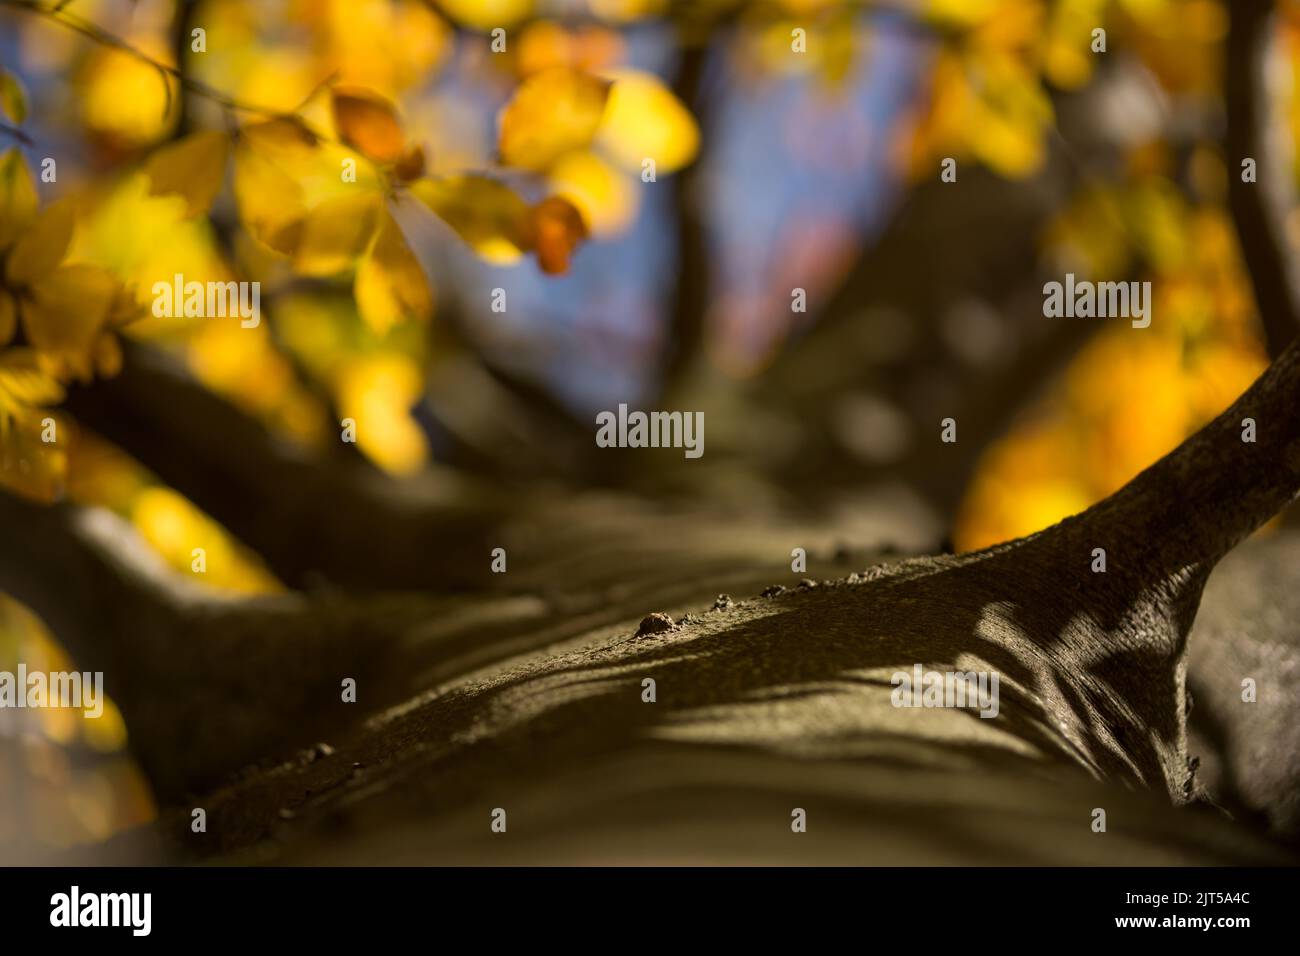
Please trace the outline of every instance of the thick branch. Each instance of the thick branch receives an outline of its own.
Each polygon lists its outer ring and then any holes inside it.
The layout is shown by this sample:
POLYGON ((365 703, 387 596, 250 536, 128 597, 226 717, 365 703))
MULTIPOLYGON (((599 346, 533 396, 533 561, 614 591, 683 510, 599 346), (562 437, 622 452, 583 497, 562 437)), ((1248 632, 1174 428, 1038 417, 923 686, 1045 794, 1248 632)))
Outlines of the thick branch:
MULTIPOLYGON (((385 822, 403 818, 402 794, 435 788, 444 813, 430 821, 426 801, 412 811, 411 826, 453 826, 487 791, 516 793, 582 775, 598 788, 621 775, 613 771, 592 776, 593 761, 624 754, 628 765, 661 761, 647 779, 674 781, 685 768, 716 767, 730 756, 870 766, 872 777, 884 773, 893 803, 926 799, 937 767, 977 768, 981 779, 1002 779, 1008 793, 1056 776, 1063 782, 1053 799, 1065 817, 1083 820, 1098 801, 1082 789, 1096 782, 1148 788, 1180 803, 1196 792, 1186 741, 1183 648, 1208 566, 1229 545, 1300 488, 1295 416, 1276 428, 1292 435, 1261 443, 1249 468, 1219 449, 1223 435, 1244 406, 1290 413, 1300 381, 1297 344, 1230 410, 1107 502, 1049 530, 976 554, 907 560, 775 596, 714 608, 654 637, 633 637, 639 615, 660 606, 652 592, 629 588, 620 628, 584 610, 567 614, 557 608, 534 626, 526 644, 539 649, 500 668, 441 687, 340 740, 339 754, 329 762, 284 767, 276 775, 250 779, 209 798, 239 822, 241 838, 269 833, 286 801, 295 812, 320 817, 338 802, 375 801, 369 812, 385 822), (903 710, 891 705, 891 675, 920 663, 934 670, 984 671, 1000 675, 1001 709, 994 720, 965 709, 903 710), (1108 549, 1107 573, 1091 573, 1092 546, 1108 549), (653 707, 642 702, 643 680, 653 678, 660 695, 653 707), (368 768, 358 781, 348 770, 354 761, 368 768), (570 649, 555 653, 555 638, 563 634, 570 649)), ((719 583, 718 572, 669 560, 652 565, 676 568, 681 597, 702 601, 719 583)), ((729 784, 693 769, 693 798, 713 799, 729 784)), ((603 790, 613 820, 628 821, 629 801, 603 790)), ((554 833, 576 824, 586 810, 557 810, 554 833)), ((723 538, 725 523, 694 522, 702 539, 723 538)), ((588 530, 608 526, 607 518, 588 515, 588 530)), ((657 785, 647 783, 646 800, 659 800, 657 785)), ((870 788, 854 790, 855 799, 872 800, 870 788)))
POLYGON ((1227 5, 1230 21, 1224 76, 1227 120, 1224 148, 1229 174, 1229 200, 1271 356, 1279 355, 1300 329, 1300 272, 1290 248, 1285 219, 1295 200, 1290 184, 1292 170, 1279 141, 1282 131, 1269 122, 1273 99, 1268 80, 1268 52, 1273 36, 1273 3, 1269 0, 1235 0, 1227 5), (1258 182, 1243 182, 1240 163, 1248 158, 1256 161, 1258 182))
POLYGON ((0 491, 0 525, 7 533, 0 554, 0 589, 37 612, 72 656, 78 670, 103 673, 103 690, 115 700, 128 724, 130 745, 159 798, 167 802, 214 785, 244 766, 309 743, 357 718, 356 708, 344 706, 340 692, 342 678, 356 679, 364 711, 380 705, 413 663, 409 655, 396 665, 388 651, 418 621, 428 621, 430 605, 413 600, 357 601, 305 600, 295 594, 243 600, 202 588, 168 570, 124 521, 107 511, 68 504, 42 506, 0 491))

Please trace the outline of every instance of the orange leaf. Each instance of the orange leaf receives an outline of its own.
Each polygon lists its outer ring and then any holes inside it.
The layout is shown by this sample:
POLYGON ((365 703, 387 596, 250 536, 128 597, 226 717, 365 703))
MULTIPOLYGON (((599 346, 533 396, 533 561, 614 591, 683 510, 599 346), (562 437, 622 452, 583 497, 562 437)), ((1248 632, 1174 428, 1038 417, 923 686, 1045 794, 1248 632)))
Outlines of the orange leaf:
POLYGON ((580 211, 568 200, 558 196, 551 196, 531 208, 529 214, 529 233, 540 266, 547 274, 560 274, 568 271, 571 256, 575 248, 587 235, 587 228, 580 211))
POLYGON ((342 141, 372 160, 382 163, 395 163, 402 159, 405 152, 405 135, 394 104, 374 92, 361 88, 337 88, 332 91, 332 107, 335 124, 342 141))

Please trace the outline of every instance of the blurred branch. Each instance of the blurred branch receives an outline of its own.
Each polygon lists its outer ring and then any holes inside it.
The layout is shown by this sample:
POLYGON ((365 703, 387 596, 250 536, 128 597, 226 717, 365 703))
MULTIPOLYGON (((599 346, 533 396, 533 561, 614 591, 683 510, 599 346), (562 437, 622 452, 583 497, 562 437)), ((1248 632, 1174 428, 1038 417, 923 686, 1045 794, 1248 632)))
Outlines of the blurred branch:
POLYGON ((365 681, 370 707, 381 704, 382 687, 400 687, 400 673, 409 672, 410 659, 395 668, 386 652, 417 621, 428 621, 428 606, 417 600, 304 600, 295 594, 243 599, 200 588, 166 568, 126 521, 105 510, 68 504, 40 505, 0 491, 0 522, 10 535, 0 553, 0 589, 24 603, 44 620, 81 670, 103 673, 103 689, 118 704, 129 728, 129 744, 160 800, 170 802, 215 785, 240 768, 309 742, 357 717, 350 708, 336 706, 342 676, 365 681))
MULTIPOLYGON (((701 196, 700 181, 705 164, 706 137, 702 137, 701 147, 693 162, 677 174, 673 183, 673 210, 677 237, 678 273, 669 320, 665 332, 661 394, 670 395, 677 390, 704 348, 710 292, 712 258, 709 250, 708 237, 700 207, 701 196)), ((704 43, 687 43, 683 48, 674 90, 677 97, 696 117, 701 128, 706 128, 709 120, 699 91, 709 49, 704 43)))
POLYGON ((1290 184, 1293 171, 1287 164, 1286 154, 1273 139, 1280 134, 1268 120, 1274 102, 1268 83, 1268 53, 1273 36, 1274 4, 1268 0, 1235 0, 1227 5, 1230 26, 1226 46, 1224 99, 1227 115, 1224 150, 1228 168, 1229 200, 1244 259, 1250 276, 1270 355, 1278 356, 1300 328, 1300 275, 1287 233, 1286 219, 1296 200, 1290 184), (1255 159, 1258 183, 1243 182, 1240 163, 1248 158, 1255 159))
POLYGON ((144 549, 137 550, 135 563, 116 558, 105 545, 105 534, 97 535, 86 511, 69 504, 40 505, 0 489, 0 525, 6 529, 6 542, 0 550, 0 592, 8 593, 31 608, 54 631, 82 667, 105 670, 128 659, 123 643, 131 630, 173 625, 177 609, 177 596, 161 583, 161 576, 149 571, 144 549))
POLYGON ((127 452, 221 523, 265 560, 273 572, 293 588, 324 582, 370 590, 439 589, 479 586, 485 584, 492 519, 483 513, 448 503, 430 488, 396 481, 353 459, 314 456, 273 436, 259 423, 201 386, 165 357, 137 345, 128 346, 121 375, 70 390, 65 406, 75 417, 127 452))
POLYGON ((193 92, 186 85, 190 78, 186 71, 186 62, 191 43, 190 38, 195 12, 198 6, 197 0, 177 0, 172 19, 172 31, 171 46, 176 65, 176 74, 182 92, 178 99, 176 123, 170 139, 179 139, 191 131, 192 119, 188 94, 193 92))
POLYGON ((782 481, 858 487, 871 478, 897 478, 919 491, 944 523, 951 522, 981 454, 1097 328, 1087 323, 1059 323, 1047 328, 1032 314, 1033 266, 1037 253, 1035 237, 1052 210, 1051 190, 1043 182, 1010 182, 978 168, 964 172, 960 187, 931 180, 913 187, 877 241, 866 244, 840 284, 825 300, 809 333, 788 345, 754 385, 756 399, 798 419, 810 445, 783 469, 782 481), (905 417, 911 442, 902 456, 872 465, 852 455, 833 422, 836 399, 857 393, 871 394, 905 417), (967 302, 994 311, 1002 345, 997 355, 975 362, 955 348, 949 329, 950 313, 967 302), (875 354, 871 326, 890 314, 905 331, 901 353, 875 354), (961 420, 961 441, 942 447, 936 440, 940 420, 950 414, 961 420), (986 241, 994 229, 1000 241, 986 241))
POLYGON ((33 141, 28 134, 16 127, 4 123, 0 123, 0 133, 11 137, 24 145, 29 147, 33 145, 33 141))

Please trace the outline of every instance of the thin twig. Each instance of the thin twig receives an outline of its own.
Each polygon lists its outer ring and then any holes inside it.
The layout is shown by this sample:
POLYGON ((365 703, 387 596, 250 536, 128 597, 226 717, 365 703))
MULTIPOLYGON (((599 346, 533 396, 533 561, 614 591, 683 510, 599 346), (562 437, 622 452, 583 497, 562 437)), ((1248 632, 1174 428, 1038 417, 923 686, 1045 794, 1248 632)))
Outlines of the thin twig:
POLYGON ((5 134, 21 142, 23 145, 30 146, 34 145, 33 141, 29 135, 17 127, 6 124, 0 123, 0 134, 5 134))

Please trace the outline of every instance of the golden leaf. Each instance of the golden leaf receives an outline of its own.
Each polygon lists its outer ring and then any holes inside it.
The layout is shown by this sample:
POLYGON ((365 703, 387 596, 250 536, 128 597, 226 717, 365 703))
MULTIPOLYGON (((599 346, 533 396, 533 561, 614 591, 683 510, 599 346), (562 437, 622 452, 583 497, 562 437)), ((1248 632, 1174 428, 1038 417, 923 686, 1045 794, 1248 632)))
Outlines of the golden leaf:
POLYGON ((364 357, 345 363, 336 380, 337 403, 342 414, 367 424, 357 432, 358 445, 365 454, 384 470, 397 474, 409 474, 417 471, 427 458, 428 447, 422 431, 411 417, 410 410, 423 392, 423 379, 418 369, 409 357, 391 354, 364 357))
POLYGON ((319 139, 302 121, 295 117, 285 116, 240 127, 239 134, 240 141, 253 149, 266 154, 283 154, 295 151, 301 154, 309 152, 318 145, 319 139))
POLYGON ((34 406, 59 403, 64 399, 64 391, 61 385, 41 368, 38 352, 31 348, 12 348, 0 352, 0 414, 11 412, 20 406, 34 406))
POLYGON ((18 77, 6 70, 0 68, 0 111, 16 124, 22 124, 26 119, 28 108, 26 91, 18 77))
POLYGON ((472 174, 462 174, 442 178, 420 180, 410 190, 478 253, 494 261, 508 261, 529 247, 528 226, 529 207, 508 185, 488 177, 472 174))
POLYGON ((634 220, 639 207, 640 191, 633 185, 635 181, 593 151, 585 150, 568 154, 555 164, 548 173, 548 180, 551 191, 571 200, 581 212, 593 235, 606 236, 622 233, 634 220))
POLYGON ((302 274, 317 276, 333 275, 350 267, 366 249, 374 233, 384 198, 377 193, 364 193, 359 195, 337 197, 326 200, 310 210, 303 221, 301 235, 294 253, 294 269, 302 274))
POLYGON ((27 286, 39 281, 53 271, 64 258, 72 237, 75 221, 73 205, 68 199, 51 205, 40 214, 30 229, 15 242, 5 261, 5 279, 11 287, 27 286))
POLYGON ((6 250, 24 231, 37 214, 39 203, 35 183, 18 149, 10 149, 0 156, 0 252, 6 250))
MULTIPOLYGON (((67 455, 61 444, 41 441, 43 410, 26 408, 16 412, 11 423, 4 414, 0 414, 0 424, 3 424, 4 441, 0 443, 0 486, 31 500, 47 503, 57 500, 63 493, 67 462, 67 455)), ((0 401, 3 401, 3 388, 0 386, 0 401)))
POLYGON ((250 144, 242 142, 235 155, 234 191, 242 222, 253 237, 272 249, 290 255, 297 244, 305 209, 301 186, 273 160, 259 152, 250 144))
POLYGON ((427 321, 432 314, 433 304, 430 289, 418 261, 410 249, 397 223, 386 208, 380 212, 380 225, 370 250, 358 267, 354 285, 354 295, 361 317, 378 334, 383 335, 395 324, 407 320, 427 321))
POLYGON ((117 289, 117 284, 108 273, 89 265, 71 265, 58 268, 33 284, 28 295, 20 303, 24 331, 31 345, 40 351, 65 360, 84 376, 89 374, 90 349, 106 318, 117 289))
POLYGON ((228 137, 219 131, 205 130, 190 135, 153 153, 146 165, 146 171, 152 181, 150 195, 177 194, 184 198, 187 205, 187 218, 203 214, 210 208, 223 183, 229 146, 228 137))
POLYGON ((523 82, 503 110, 500 118, 499 149, 503 164, 536 171, 545 169, 566 152, 587 146, 595 136, 601 124, 610 90, 609 82, 583 72, 565 67, 555 67, 533 75, 523 82))
POLYGON ((698 152, 700 133, 695 119, 685 105, 653 74, 630 70, 616 73, 599 136, 601 145, 624 167, 639 172, 645 158, 654 159, 658 173, 672 173, 689 164, 698 152))
POLYGON ((386 164, 395 163, 402 159, 406 151, 405 136, 394 104, 378 94, 362 88, 349 87, 332 89, 331 101, 335 125, 341 140, 372 160, 386 164))
POLYGON ((523 19, 531 13, 534 5, 533 0, 441 0, 440 7, 450 17, 461 23, 484 31, 497 27, 510 27, 523 19))

